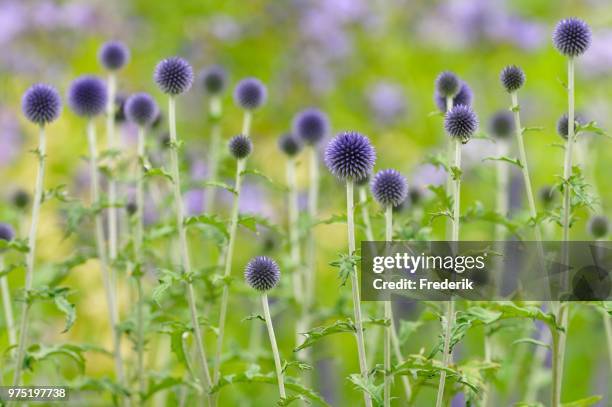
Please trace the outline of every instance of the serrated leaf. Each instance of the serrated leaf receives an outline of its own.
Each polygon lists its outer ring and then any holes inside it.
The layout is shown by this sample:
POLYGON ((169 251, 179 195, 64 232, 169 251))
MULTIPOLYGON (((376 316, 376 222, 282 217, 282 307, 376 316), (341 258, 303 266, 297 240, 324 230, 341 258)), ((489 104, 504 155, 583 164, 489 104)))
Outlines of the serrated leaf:
POLYGON ((305 338, 304 342, 294 349, 294 352, 310 347, 323 338, 327 336, 339 333, 350 332, 355 333, 356 329, 351 319, 347 318, 348 319, 335 321, 332 325, 316 327, 302 334, 305 338))
POLYGON ((3 239, 0 239, 0 251, 12 250, 23 253, 27 253, 29 251, 29 247, 26 239, 14 239, 10 241, 7 241, 3 239))
POLYGON ((575 134, 586 132, 592 133, 603 136, 608 136, 604 130, 599 127, 595 121, 591 121, 587 123, 582 124, 577 121, 576 120, 575 129, 575 134))
POLYGON ((203 214, 201 215, 195 216, 185 219, 184 224, 185 226, 200 225, 208 225, 213 227, 223 234, 226 239, 229 239, 229 233, 227 229, 226 223, 220 219, 217 215, 211 215, 203 214))
POLYGON ((513 158, 515 159, 505 156, 501 156, 499 157, 486 157, 481 161, 501 161, 509 163, 518 167, 522 169, 523 165, 522 164, 518 158, 513 158))
POLYGON ((34 344, 27 349, 23 362, 23 368, 29 370, 33 370, 36 363, 46 360, 54 356, 66 356, 75 362, 82 373, 85 369, 85 357, 82 355, 83 349, 77 345, 65 344, 61 345, 45 346, 34 344))
POLYGON ((352 273, 356 272, 356 268, 362 257, 354 255, 340 254, 340 258, 336 261, 330 262, 330 266, 335 267, 339 269, 339 278, 341 281, 341 286, 345 286, 346 282, 352 273))
POLYGON ((372 376, 365 378, 360 374, 351 374, 348 378, 349 381, 354 384, 356 388, 360 390, 365 392, 371 396, 372 400, 377 406, 383 404, 383 384, 376 385, 372 376))
POLYGON ((150 168, 145 170, 144 176, 145 178, 158 177, 162 177, 168 179, 171 183, 174 182, 171 174, 164 169, 162 168, 150 168))
POLYGON ((456 181, 461 179, 462 171, 459 167, 453 166, 450 168, 451 172, 451 178, 456 181))

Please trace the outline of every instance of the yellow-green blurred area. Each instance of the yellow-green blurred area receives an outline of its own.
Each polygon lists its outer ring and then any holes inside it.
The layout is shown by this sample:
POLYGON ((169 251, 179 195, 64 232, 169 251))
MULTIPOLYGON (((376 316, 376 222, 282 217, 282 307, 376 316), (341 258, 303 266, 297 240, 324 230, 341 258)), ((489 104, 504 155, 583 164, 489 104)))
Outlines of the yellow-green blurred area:
MULTIPOLYGON (((34 82, 56 85, 64 100, 70 81, 82 74, 108 75, 98 62, 98 48, 109 39, 121 40, 130 47, 130 63, 118 73, 119 94, 149 91, 161 106, 162 122, 148 134, 148 148, 155 164, 169 169, 160 140, 167 130, 167 99, 153 83, 153 69, 160 59, 177 54, 190 62, 196 72, 216 63, 228 71, 230 83, 223 96, 223 144, 222 181, 232 185, 235 163, 225 151, 226 139, 240 132, 243 112, 233 103, 232 88, 241 78, 255 76, 268 86, 268 102, 254 114, 252 132, 254 149, 247 166, 270 177, 246 176, 240 211, 267 218, 274 227, 239 228, 232 274, 235 280, 228 316, 223 374, 244 372, 256 361, 265 373, 274 371, 269 344, 261 321, 244 319, 259 312, 259 302, 242 281, 243 266, 253 255, 266 254, 288 264, 285 174, 286 157, 278 150, 277 137, 291 130, 292 116, 311 105, 328 113, 333 134, 347 129, 367 134, 378 152, 375 169, 396 168, 425 196, 418 207, 407 207, 396 215, 396 230, 405 230, 419 212, 428 239, 445 240, 445 218, 428 219, 439 208, 426 185, 444 183, 444 174, 426 163, 429 156, 446 153, 446 134, 433 97, 435 77, 443 70, 452 70, 471 87, 480 124, 479 137, 464 145, 461 209, 495 210, 495 163, 484 158, 497 155, 495 142, 486 138, 490 116, 512 104, 499 79, 501 68, 512 63, 522 67, 528 79, 518 95, 524 127, 542 127, 524 135, 534 191, 560 182, 563 171, 563 139, 556 134, 557 119, 567 111, 567 60, 552 47, 551 36, 556 21, 572 15, 589 22, 594 34, 590 50, 576 61, 576 110, 587 121, 594 121, 605 131, 612 128, 612 3, 605 0, 574 1, 520 0, 388 0, 116 1, 0 0, 0 221, 12 224, 20 238, 26 238, 31 209, 17 210, 10 201, 16 189, 33 191, 36 174, 37 129, 21 113, 21 95, 34 82)), ((30 342, 50 346, 70 343, 89 344, 83 374, 92 378, 114 377, 112 358, 96 347, 112 347, 105 298, 97 260, 93 257, 73 268, 64 263, 78 255, 93 255, 92 224, 85 221, 76 233, 66 237, 67 209, 73 203, 52 199, 43 204, 36 257, 35 287, 52 284, 68 288, 78 316, 73 327, 63 334, 64 316, 51 301, 36 303, 31 314, 30 342)), ((610 405, 611 369, 600 315, 585 304, 571 309, 563 394, 564 402, 598 394, 605 396, 600 405, 610 405)), ((69 196, 89 204, 85 123, 65 106, 60 119, 48 127, 46 190, 64 185, 69 196)), ((358 405, 363 397, 345 377, 359 371, 354 335, 345 332, 324 338, 310 350, 314 368, 307 383, 333 405, 358 405)), ((177 99, 178 135, 185 142, 181 151, 185 197, 194 188, 194 209, 199 207, 197 182, 206 180, 210 127, 207 117, 208 100, 197 77, 191 90, 177 99)), ((337 269, 328 265, 346 251, 346 223, 331 223, 315 226, 317 248, 316 313, 311 317, 314 325, 329 324, 351 310, 350 287, 341 286, 337 269)), ((575 158, 596 200, 592 209, 581 208, 571 229, 571 239, 590 240, 586 224, 592 213, 609 213, 612 138, 588 133, 580 136, 575 158)), ((518 341, 535 325, 529 320, 500 327, 494 338, 495 360, 501 367, 491 382, 500 406, 517 400, 527 384, 525 371, 536 346, 518 341)), ((171 351, 170 335, 158 332, 165 321, 189 319, 178 281, 160 303, 149 301, 146 364, 151 380, 166 375, 181 378, 189 375, 171 351)), ((270 294, 282 359, 295 360, 295 323, 298 313, 291 303, 288 274, 276 293, 270 294)), ((25 375, 28 383, 57 385, 82 380, 81 373, 69 357, 47 358, 25 375)), ((220 392, 222 405, 273 405, 278 398, 276 386, 264 383, 226 385, 220 392)), ((219 254, 209 229, 190 229, 192 264, 200 273, 214 273, 219 254)), ((177 252, 170 234, 150 244, 153 263, 144 280, 148 296, 158 286, 159 270, 171 268, 177 252)), ((322 164, 320 219, 345 213, 345 191, 322 164)), ((405 354, 428 353, 437 342, 441 324, 433 315, 410 334, 403 346, 405 354)), ((509 216, 520 223, 529 218, 521 171, 510 165, 509 216)), ((482 326, 470 330, 455 351, 456 362, 483 359, 482 326)), ((466 219, 461 226, 461 240, 492 240, 494 224, 481 219, 466 219)), ((194 404, 192 387, 175 386, 148 400, 156 405, 194 404)), ((153 201, 148 231, 173 223, 171 199, 159 196, 153 201)), ((125 270, 117 270, 122 319, 130 322, 134 291, 125 270)), ((196 282, 201 315, 214 326, 217 320, 218 300, 205 299, 202 280, 196 282)), ((135 159, 135 129, 128 124, 118 124, 123 158, 135 159)), ((20 268, 9 274, 15 314, 20 315, 24 273, 20 268)), ((298 155, 300 206, 305 210, 308 181, 308 155, 298 155)), ((397 304, 397 314, 408 320, 433 309, 427 304, 397 304)), ((421 388, 416 405, 434 405, 437 378, 421 388)), ((550 375, 544 366, 531 379, 540 383, 540 399, 547 405, 550 375)), ((375 238, 384 238, 384 222, 379 206, 370 203, 375 238)), ((222 220, 228 219, 232 194, 218 192, 217 212, 222 220)), ((132 386, 134 353, 126 335, 124 353, 132 386)), ((546 221, 546 240, 561 239, 561 226, 546 221)), ((104 119, 97 122, 99 149, 107 148, 104 119)), ((212 356, 215 342, 214 329, 205 328, 207 349, 212 356)), ((365 315, 380 318, 378 305, 364 303, 365 315)), ((169 187, 162 178, 153 178, 157 193, 166 193, 169 187)), ((530 227, 520 227, 519 238, 534 239, 530 227)), ((368 355, 373 365, 382 362, 382 342, 376 355, 368 355)), ((395 381, 396 404, 403 405, 400 381, 395 381)), ((550 209, 537 200, 538 210, 554 210, 560 203, 559 193, 550 209)), ((9 252, 6 263, 21 262, 20 254, 9 252)), ((120 240, 127 244, 130 232, 124 223, 120 240)), ((8 344, 5 329, 0 331, 2 353, 8 344)), ((5 383, 12 368, 3 362, 5 383)), ((119 178, 131 182, 129 170, 119 178)), ((358 240, 365 239, 362 228, 358 228, 358 240)), ((518 155, 513 141, 510 156, 518 155)), ((301 376, 290 368, 287 374, 301 376)))

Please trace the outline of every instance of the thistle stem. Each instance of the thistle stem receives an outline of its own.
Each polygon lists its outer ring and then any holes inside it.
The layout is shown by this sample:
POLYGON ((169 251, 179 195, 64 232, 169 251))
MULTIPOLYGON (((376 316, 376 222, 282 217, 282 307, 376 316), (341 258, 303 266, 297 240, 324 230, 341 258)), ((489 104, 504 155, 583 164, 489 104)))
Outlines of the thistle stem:
MULTIPOLYGON (((450 339, 454 322, 454 302, 452 298, 447 301, 447 307, 445 320, 445 324, 443 352, 443 365, 445 368, 449 366, 452 360, 452 355, 450 347, 450 339)), ((453 184, 453 206, 452 229, 452 242, 459 242, 460 210, 460 197, 461 175, 458 175, 453 184)), ((446 377, 446 371, 441 371, 436 403, 436 407, 441 407, 443 402, 446 377)), ((461 140, 454 140, 455 145, 454 164, 457 169, 461 169, 461 140)))
POLYGON ((181 192, 181 186, 179 169, 177 137, 176 130, 176 109, 174 97, 169 97, 169 126, 170 138, 172 145, 170 149, 171 166, 177 225, 183 269, 184 273, 188 275, 187 284, 187 297, 190 311, 192 327, 193 327, 199 362, 202 376, 201 380, 207 391, 212 385, 211 379, 203 343, 203 339, 198 319, 197 308, 196 304, 193 284, 191 280, 191 265, 184 221, 184 207, 181 192))
MULTIPOLYGON (((452 160, 453 156, 454 144, 452 139, 449 139, 447 145, 447 158, 449 165, 452 160)), ((447 174, 446 187, 446 195, 451 197, 453 190, 453 183, 452 179, 451 174, 447 174)), ((452 220, 447 218, 446 225, 446 239, 451 241, 452 229, 452 220)), ((446 114, 453 108, 453 97, 446 97, 445 103, 446 105, 446 114)))
MULTIPOLYGON (((359 288, 359 281, 357 268, 355 264, 351 276, 351 280, 353 304, 358 352, 359 360, 360 372, 364 380, 367 380, 368 374, 363 332, 359 288)), ((346 180, 347 204, 347 223, 349 256, 354 256, 356 249, 354 226, 354 185, 352 180, 346 180)), ((372 407, 372 402, 370 395, 364 391, 364 398, 366 407, 372 407)))
MULTIPOLYGON (((389 376, 391 369, 391 324, 384 329, 384 406, 389 407, 391 398, 391 377, 389 376)), ((393 210, 392 206, 387 206, 385 209, 385 239, 388 245, 392 240, 392 218, 393 210)), ((392 312, 390 298, 384 302, 384 316, 385 320, 391 321, 393 317, 392 312)))
POLYGON ((21 384, 21 375, 24 355, 27 342, 28 321, 31 302, 29 295, 33 285, 34 269, 37 229, 39 221, 40 209, 43 197, 43 187, 45 171, 46 145, 45 126, 41 126, 39 132, 38 161, 38 169, 35 187, 31 221, 28 239, 28 251, 26 255, 25 297, 25 301, 22 310, 17 351, 16 356, 13 385, 17 386, 21 384))
MULTIPOLYGON (((13 348, 12 347, 17 344, 17 338, 16 334, 14 316, 10 291, 8 280, 6 275, 0 277, 0 287, 2 296, 4 313, 5 317, 8 340, 9 347, 13 348)), ((0 252, 0 271, 4 270, 4 257, 0 252)))
POLYGON ((103 221, 101 213, 98 207, 100 204, 99 181, 98 160, 97 144, 94 121, 90 119, 87 124, 87 131, 90 160, 90 182, 91 204, 95 211, 94 217, 95 227, 96 244, 100 265, 104 287, 105 287, 110 324, 113 332, 113 350, 117 379, 120 384, 124 382, 124 375, 121 355, 120 338, 120 332, 118 328, 118 315, 115 294, 112 283, 105 246, 103 221))
MULTIPOLYGON (((569 233, 571 217, 571 193, 569 183, 569 179, 572 173, 572 164, 573 146, 575 141, 574 80, 574 60, 571 56, 568 60, 568 81, 567 85, 568 101, 568 135, 566 143, 564 163, 564 171, 563 176, 565 184, 563 189, 562 218, 563 231, 562 235, 563 247, 563 264, 569 264, 569 252, 566 246, 570 238, 569 233)), ((556 332, 553 336, 555 344, 553 348, 553 373, 552 406, 556 407, 561 404, 564 363, 568 324, 568 308, 559 304, 557 308, 557 318, 563 331, 556 332)), ((567 274, 562 277, 562 288, 566 287, 567 283, 567 274)))
MULTIPOLYGON (((139 163, 137 171, 137 210, 136 229, 134 247, 138 268, 142 267, 143 254, 142 250, 143 240, 143 220, 144 204, 143 165, 146 159, 145 152, 145 129, 140 125, 138 132, 138 159, 139 163)), ((135 276, 137 292, 137 324, 136 328, 137 332, 137 371, 140 395, 144 394, 145 390, 144 363, 144 343, 143 298, 142 277, 140 272, 135 276)))
MULTIPOLYGON (((116 204, 117 186, 114 177, 110 176, 108 182, 108 196, 109 206, 108 210, 109 258, 111 264, 116 259, 117 253, 117 238, 118 234, 117 227, 117 211, 116 204)), ((114 109, 116 89, 116 77, 114 73, 110 73, 107 81, 108 95, 108 99, 106 107, 106 121, 107 143, 107 148, 112 149, 116 148, 115 126, 115 114, 114 109)), ((113 267, 110 271, 112 278, 113 287, 116 287, 116 274, 113 267)))
POLYGON ((607 343, 608 350, 608 354, 610 366, 610 371, 612 371, 612 323, 610 315, 605 311, 602 312, 603 319, 603 323, 605 331, 607 343))
POLYGON ((270 313, 267 294, 262 294, 261 299, 268 332, 273 354, 279 389, 281 399, 285 399, 286 397, 281 361, 277 344, 272 321, 270 313))
POLYGON ((246 166, 246 159, 239 159, 237 163, 235 181, 235 195, 230 220, 229 240, 225 254, 224 273, 223 275, 226 282, 224 286, 221 300, 219 321, 218 326, 218 332, 213 375, 214 383, 217 383, 220 377, 220 368, 227 311, 229 299, 229 287, 227 280, 231 275, 233 255, 239 214, 239 207, 243 173, 246 166))
POLYGON ((371 222, 367 205, 367 190, 365 186, 361 186, 359 189, 359 200, 361 207, 362 213, 362 217, 365 227, 366 240, 370 241, 374 241, 374 239, 371 222))
MULTIPOLYGON (((212 120, 209 159, 209 180, 214 182, 217 181, 218 175, 219 158, 220 153, 221 129, 219 120, 222 113, 221 104, 219 97, 215 96, 210 99, 209 115, 212 120)), ((206 207, 208 212, 213 213, 215 206, 215 201, 217 188, 214 186, 209 186, 206 192, 206 196, 207 202, 206 207)))

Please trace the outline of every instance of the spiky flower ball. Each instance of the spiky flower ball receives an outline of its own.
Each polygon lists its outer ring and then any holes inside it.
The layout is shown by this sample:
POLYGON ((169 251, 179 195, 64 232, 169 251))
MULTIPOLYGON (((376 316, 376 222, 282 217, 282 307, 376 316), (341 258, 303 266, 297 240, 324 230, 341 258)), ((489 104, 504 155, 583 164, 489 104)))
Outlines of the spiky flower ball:
POLYGON ((278 145, 280 150, 288 156, 292 157, 296 155, 301 151, 303 146, 300 140, 295 136, 291 133, 286 133, 281 136, 278 141, 278 145))
POLYGON ((453 107, 450 111, 446 113, 444 124, 446 131, 451 137, 460 139, 465 144, 478 129, 478 119, 476 115, 470 107, 463 105, 459 105, 453 107))
POLYGON ((553 33, 553 43, 556 49, 562 54, 569 57, 574 57, 582 55, 589 47, 591 43, 591 28, 583 21, 576 18, 569 18, 559 21, 553 33))
POLYGON ((265 85, 259 80, 255 78, 247 78, 240 81, 236 86, 234 92, 234 99, 236 104, 240 107, 246 110, 254 110, 259 108, 266 102, 267 96, 267 90, 265 85))
POLYGON ((230 153, 237 159, 243 159, 249 156, 252 150, 252 143, 249 137, 242 135, 237 135, 230 139, 229 144, 228 143, 230 153))
POLYGON ((318 109, 314 108, 308 108, 298 113, 293 120, 293 132, 307 144, 314 145, 320 142, 329 132, 329 121, 326 114, 318 109))
POLYGON ((222 93, 225 89, 227 85, 227 75, 226 71, 222 67, 217 65, 213 65, 205 69, 201 72, 199 77, 200 81, 202 87, 206 93, 212 95, 216 95, 222 93))
POLYGON ((378 172, 375 176, 372 182, 371 189, 374 197, 383 207, 396 207, 402 203, 406 199, 408 191, 408 185, 405 177, 397 171, 393 169, 386 169, 378 172))
POLYGON ((54 87, 44 84, 35 84, 28 89, 24 94, 22 98, 22 110, 26 118, 30 121, 41 126, 49 123, 55 120, 59 117, 62 108, 60 95, 54 87))
POLYGON ((328 168, 333 175, 342 180, 350 180, 355 181, 366 177, 371 171, 374 165, 376 158, 376 153, 374 148, 367 137, 355 132, 348 131, 339 134, 332 139, 326 147, 325 156, 325 162, 328 168))
POLYGON ((153 123, 159 111, 158 107, 154 99, 148 93, 136 93, 128 98, 125 103, 125 107, 124 108, 127 119, 131 122, 141 126, 147 126, 153 123))
POLYGON ((272 258, 265 256, 259 256, 250 260, 245 269, 244 274, 246 283, 253 288, 261 292, 267 291, 275 287, 279 283, 281 274, 280 273, 280 269, 277 263, 272 258))
POLYGON ((194 79, 193 70, 190 64, 185 59, 178 57, 170 57, 159 62, 156 67, 154 73, 154 80, 158 86, 164 93, 175 96, 183 93, 187 91, 191 88, 194 79))
MULTIPOLYGON (((558 119, 556 128, 558 135, 565 139, 567 139, 569 131, 568 120, 568 114, 564 114, 558 119)), ((577 126, 584 123, 584 121, 582 117, 578 115, 575 115, 574 126, 574 131, 577 126)))
POLYGON ((525 82, 526 78, 523 70, 519 67, 515 65, 509 65, 502 70, 500 74, 500 80, 505 90, 509 93, 515 92, 523 86, 525 82))
POLYGON ((515 130, 515 127, 513 115, 508 111, 503 110, 499 111, 493 115, 490 121, 489 128, 490 133, 495 137, 501 139, 506 139, 512 136, 515 130))
POLYGON ((25 208, 29 205, 30 201, 30 194, 22 188, 19 188, 15 190, 11 196, 11 201, 14 206, 20 209, 24 209, 25 208))
MULTIPOLYGON (((461 82, 458 93, 453 97, 453 106, 464 105, 471 106, 473 98, 473 93, 470 87, 465 82, 461 82)), ((436 91, 434 94, 434 100, 438 109, 442 112, 446 112, 446 98, 440 94, 436 91)))
POLYGON ((134 200, 130 200, 126 203, 125 208, 128 215, 128 216, 132 216, 136 213, 138 209, 137 204, 134 200))
POLYGON ((106 84, 103 80, 95 76, 87 75, 80 77, 73 81, 69 89, 68 96, 68 104, 77 115, 85 117, 92 117, 104 112, 107 102, 108 97, 106 84))
POLYGON ((15 233, 12 227, 8 224, 4 223, 0 223, 0 240, 8 241, 12 241, 15 237, 15 233))
POLYGON ((129 60, 130 55, 129 50, 125 44, 119 41, 108 41, 100 48, 98 57, 101 64, 107 69, 112 71, 121 69, 129 60))
POLYGON ((601 238, 605 237, 608 233, 609 227, 609 223, 608 218, 604 215, 595 215, 590 218, 588 225, 588 230, 591 235, 595 238, 601 238))
POLYGON ((459 92, 461 83, 458 77, 452 72, 448 71, 444 71, 437 76, 435 83, 435 87, 437 94, 445 98, 449 97, 453 97, 459 92))

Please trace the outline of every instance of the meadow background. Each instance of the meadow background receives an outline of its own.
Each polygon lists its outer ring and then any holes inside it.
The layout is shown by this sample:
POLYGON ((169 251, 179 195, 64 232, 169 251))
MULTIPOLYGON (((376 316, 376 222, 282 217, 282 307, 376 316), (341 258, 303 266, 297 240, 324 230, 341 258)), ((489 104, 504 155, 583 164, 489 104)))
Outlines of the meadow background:
MULTIPOLYGON (((520 93, 523 126, 542 126, 544 130, 527 134, 526 143, 534 189, 555 183, 562 172, 563 150, 557 147, 556 121, 566 108, 566 61, 551 45, 551 33, 557 20, 572 15, 586 20, 593 28, 593 45, 577 63, 576 95, 577 111, 604 129, 612 129, 612 4, 608 1, 487 0, 427 1, 413 0, 163 1, 56 1, 0 0, 0 221, 11 223, 24 238, 30 211, 23 213, 11 205, 10 195, 19 187, 32 192, 35 176, 36 129, 25 121, 20 111, 20 95, 34 82, 54 83, 64 96, 71 80, 84 73, 105 75, 97 60, 98 47, 110 38, 124 41, 131 50, 131 61, 119 74, 119 93, 151 92, 165 113, 166 101, 151 79, 158 60, 177 54, 189 60, 196 70, 218 63, 228 71, 231 86, 244 76, 257 76, 268 86, 269 102, 255 114, 252 133, 254 148, 248 167, 265 173, 273 182, 246 176, 240 211, 264 216, 276 227, 258 226, 257 232, 240 227, 232 274, 239 279, 244 265, 253 255, 268 254, 282 261, 287 258, 287 245, 282 233, 286 226, 284 192, 285 158, 278 150, 277 137, 289 130, 294 113, 313 105, 329 114, 333 131, 356 130, 369 136, 378 152, 376 169, 394 167, 407 176, 410 185, 426 191, 426 185, 444 183, 444 174, 425 162, 428 155, 444 152, 445 134, 433 100, 433 81, 441 70, 452 70, 470 85, 483 132, 492 113, 509 107, 509 98, 499 83, 499 71, 508 64, 521 65, 528 79, 520 93)), ((67 204, 55 199, 43 204, 35 285, 54 284, 70 287, 69 300, 76 305, 76 323, 64 334, 64 315, 51 303, 35 303, 30 334, 44 344, 81 343, 111 347, 102 281, 94 258, 70 268, 65 261, 93 252, 87 227, 66 238, 67 204)), ((611 375, 600 316, 580 307, 571 317, 563 400, 569 401, 600 393, 604 398, 600 405, 610 405, 611 375)), ((65 107, 61 119, 49 127, 46 189, 65 184, 70 196, 87 199, 86 140, 83 121, 65 107)), ((327 337, 314 347, 315 364, 312 386, 332 405, 356 405, 363 397, 345 377, 358 371, 354 337, 346 333, 327 337)), ((350 307, 349 287, 340 287, 337 271, 328 264, 346 250, 346 229, 342 222, 318 225, 315 230, 318 252, 315 320, 323 324, 338 309, 350 307)), ((178 136, 185 141, 183 173, 187 185, 205 179, 209 130, 204 93, 197 84, 178 101, 178 136)), ((245 300, 231 303, 225 346, 237 353, 225 372, 246 370, 249 357, 258 358, 265 371, 273 369, 266 335, 244 318, 253 313, 251 302, 245 300)), ((481 161, 496 152, 492 141, 477 139, 465 145, 462 211, 478 203, 493 210, 495 194, 495 163, 481 161)), ((612 140, 588 134, 590 151, 584 172, 600 197, 604 214, 612 198, 609 180, 612 140)), ((494 382, 498 392, 510 398, 523 384, 513 383, 533 349, 517 344, 498 361, 503 366, 494 382)), ((272 405, 278 396, 275 385, 248 384, 225 387, 220 393, 225 405, 272 405)), ((67 383, 82 378, 76 365, 61 359, 43 362, 27 377, 30 382, 53 384, 67 383)), ((281 286, 276 304, 275 325, 283 358, 290 358, 295 344, 292 308, 282 306, 290 289, 281 286)), ((148 363, 152 376, 160 372, 182 374, 171 350, 168 335, 150 336, 148 363)), ((322 167, 321 219, 344 212, 343 187, 322 167)), ((211 230, 190 233, 193 266, 204 271, 215 265, 217 252, 210 238, 211 230)), ((405 339, 404 353, 429 352, 437 338, 440 324, 433 318, 405 339)), ((94 378, 113 377, 112 359, 100 351, 85 352, 85 375, 94 378)), ((223 98, 223 140, 240 132, 242 114, 227 91, 223 98)), ((494 225, 479 219, 462 223, 462 240, 492 239, 494 225)), ((181 289, 176 286, 174 296, 149 305, 152 324, 179 309, 181 289)), ((526 208, 520 171, 511 170, 510 211, 520 217, 526 208)), ((471 330, 455 352, 456 359, 481 355, 482 329, 471 330)), ((186 185, 186 202, 193 215, 201 209, 202 190, 186 185)), ((426 305, 396 303, 397 315, 408 320, 421 314, 426 305)), ((301 202, 306 203, 307 159, 300 155, 298 168, 301 202)), ((135 128, 122 124, 119 129, 126 152, 135 150, 135 128)), ((444 239, 444 219, 438 218, 423 230, 430 239, 444 239)), ((150 134, 149 147, 153 154, 160 151, 166 120, 150 134)), ((17 311, 23 279, 22 271, 9 274, 17 311)), ((376 237, 383 239, 384 222, 376 204, 371 206, 376 237)), ((572 229, 573 239, 586 239, 586 210, 572 229)), ((147 207, 149 228, 156 228, 164 208, 147 207)), ((230 212, 231 194, 218 193, 219 207, 224 217, 230 212)), ((397 225, 413 224, 414 211, 407 208, 396 216, 397 225)), ((228 183, 232 182, 234 162, 226 156, 221 173, 228 183)), ((125 283, 120 294, 123 315, 129 314, 129 287, 125 283)), ((435 395, 435 387, 422 389, 422 405, 428 405, 435 395)), ((149 293, 159 283, 152 269, 144 281, 149 293)), ((198 290, 204 316, 213 306, 205 300, 205 290, 198 290)), ((560 239, 561 228, 553 225, 549 239, 560 239)), ((99 141, 104 146, 104 121, 99 119, 99 141)), ((5 329, 1 329, 0 347, 6 347, 5 329)), ((212 350, 213 334, 206 332, 212 350)), ((123 340, 128 359, 130 345, 123 340)))

